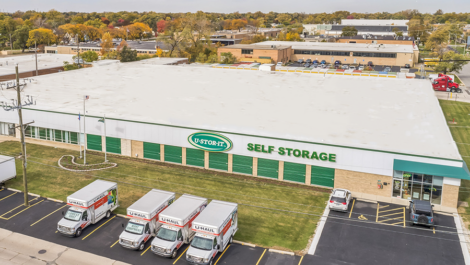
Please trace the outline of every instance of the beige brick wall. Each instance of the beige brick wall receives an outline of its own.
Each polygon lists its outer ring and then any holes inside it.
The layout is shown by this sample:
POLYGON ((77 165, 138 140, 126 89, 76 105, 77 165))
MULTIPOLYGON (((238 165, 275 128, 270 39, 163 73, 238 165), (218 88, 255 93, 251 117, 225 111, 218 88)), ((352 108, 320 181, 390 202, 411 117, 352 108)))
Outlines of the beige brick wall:
POLYGON ((136 157, 136 153, 138 158, 143 158, 144 156, 143 146, 143 142, 139 141, 136 141, 132 140, 131 143, 131 147, 132 157, 136 157))
POLYGON ((443 206, 455 208, 457 207, 459 190, 459 186, 444 184, 443 187, 442 198, 441 205, 443 206))
POLYGON ((283 181, 284 165, 284 161, 279 161, 278 170, 278 180, 283 181))
POLYGON ((182 165, 186 165, 186 148, 184 147, 182 147, 182 165))
POLYGON ((233 154, 228 154, 228 172, 231 173, 233 172, 233 154))
POLYGON ((257 176, 258 160, 256 157, 253 157, 253 171, 252 175, 255 176, 257 176))
POLYGON ((349 190, 353 192, 357 192, 375 195, 387 197, 391 197, 392 184, 391 186, 392 177, 388 176, 378 175, 351 171, 336 169, 335 174, 334 188, 344 188, 349 190), (378 189, 377 184, 378 180, 381 180, 382 184, 387 181, 388 185, 383 185, 383 189, 378 189))

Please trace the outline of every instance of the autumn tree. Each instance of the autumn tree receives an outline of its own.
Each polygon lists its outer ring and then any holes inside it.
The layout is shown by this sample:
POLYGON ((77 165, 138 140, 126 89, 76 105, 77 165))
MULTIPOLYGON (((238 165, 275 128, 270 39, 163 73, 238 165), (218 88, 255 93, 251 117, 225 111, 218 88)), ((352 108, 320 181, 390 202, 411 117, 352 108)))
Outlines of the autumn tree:
POLYGON ((442 72, 447 75, 447 72, 453 72, 458 73, 462 70, 463 66, 467 64, 469 62, 463 60, 470 60, 470 56, 463 55, 456 53, 453 51, 448 51, 443 54, 441 62, 434 66, 434 71, 437 72, 442 72))
POLYGON ((162 19, 163 20, 158 21, 156 24, 156 30, 157 28, 156 32, 159 33, 163 33, 165 30, 166 25, 166 21, 162 19))
POLYGON ((397 36, 401 37, 403 36, 403 32, 396 27, 395 26, 392 30, 395 34, 397 36))
POLYGON ((164 34, 160 35, 157 37, 157 41, 160 41, 164 43, 169 47, 168 56, 171 57, 175 52, 179 54, 183 49, 186 45, 186 39, 181 32, 181 24, 179 20, 176 20, 172 21, 168 21, 166 27, 164 34))
POLYGON ((10 17, 6 17, 3 21, 1 27, 2 25, 3 30, 9 37, 10 48, 13 49, 13 43, 12 36, 14 33, 18 25, 16 21, 12 18, 10 17))
POLYGON ((111 51, 114 47, 114 46, 111 35, 107 32, 108 33, 104 33, 101 39, 101 51, 100 51, 102 56, 104 56, 111 51))
POLYGON ((349 27, 351 26, 345 26, 347 27, 343 27, 342 32, 342 36, 357 36, 358 30, 353 26, 349 27))
POLYGON ((27 48, 27 45, 29 37, 29 32, 31 29, 29 26, 25 25, 23 25, 16 29, 13 35, 13 37, 15 40, 13 44, 14 47, 22 50, 23 53, 26 48, 27 48))
POLYGON ((247 21, 242 19, 234 19, 233 21, 232 19, 231 25, 231 29, 235 29, 239 31, 240 32, 242 28, 243 28, 247 25, 247 21))
POLYGON ((40 29, 36 29, 29 31, 29 37, 27 41, 27 45, 30 46, 42 44, 46 44, 49 45, 56 42, 56 37, 52 30, 43 28, 38 28, 40 29))

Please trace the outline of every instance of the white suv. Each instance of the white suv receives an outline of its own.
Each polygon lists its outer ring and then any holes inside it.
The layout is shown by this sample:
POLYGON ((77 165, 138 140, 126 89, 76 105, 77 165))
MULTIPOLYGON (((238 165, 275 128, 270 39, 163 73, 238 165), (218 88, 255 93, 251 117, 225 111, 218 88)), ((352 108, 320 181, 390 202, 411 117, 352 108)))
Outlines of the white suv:
POLYGON ((328 206, 331 210, 342 211, 347 212, 349 207, 350 202, 352 198, 351 192, 349 190, 343 189, 334 189, 331 194, 329 199, 328 206))

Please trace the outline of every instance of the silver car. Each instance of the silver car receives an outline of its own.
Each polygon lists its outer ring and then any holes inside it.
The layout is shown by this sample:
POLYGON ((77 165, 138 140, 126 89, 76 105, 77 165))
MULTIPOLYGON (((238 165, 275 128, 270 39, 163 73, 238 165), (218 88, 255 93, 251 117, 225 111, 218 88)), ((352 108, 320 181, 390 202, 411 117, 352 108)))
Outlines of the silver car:
POLYGON ((329 199, 328 206, 331 210, 348 212, 349 206, 352 196, 350 191, 345 189, 334 189, 331 194, 329 199))
POLYGON ((359 66, 358 70, 364 70, 364 66, 360 65, 362 66, 359 66))

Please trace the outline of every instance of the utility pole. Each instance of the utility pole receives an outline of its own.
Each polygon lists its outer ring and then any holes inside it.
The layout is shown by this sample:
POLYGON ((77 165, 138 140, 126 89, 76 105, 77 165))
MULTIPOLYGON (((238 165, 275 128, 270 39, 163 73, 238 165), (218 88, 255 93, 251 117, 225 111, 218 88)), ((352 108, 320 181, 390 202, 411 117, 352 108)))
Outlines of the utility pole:
POLYGON ((78 33, 76 36, 77 36, 77 46, 78 44, 77 48, 78 58, 77 57, 78 63, 78 68, 80 68, 80 50, 79 45, 80 41, 78 33))
POLYGON ((89 96, 85 95, 84 98, 83 104, 84 112, 83 118, 84 128, 84 165, 86 165, 86 151, 87 143, 86 126, 86 110, 85 103, 89 96))
POLYGON ((24 130, 22 114, 21 101, 20 89, 19 80, 18 66, 17 64, 15 68, 16 72, 17 95, 18 105, 18 112, 20 127, 21 142, 22 148, 22 159, 23 161, 22 166, 23 170, 24 198, 25 201, 24 204, 27 208, 29 205, 28 197, 27 180, 27 175, 26 166, 27 168, 26 159, 26 146, 24 136, 24 130))
POLYGON ((82 150, 81 135, 81 116, 79 111, 79 119, 78 117, 79 123, 79 128, 78 141, 80 149, 80 160, 82 157, 82 150))
POLYGON ((35 56, 36 70, 36 76, 38 76, 38 68, 37 53, 37 45, 35 40, 35 56))
POLYGON ((107 158, 107 154, 106 139, 106 122, 105 113, 103 117, 103 118, 98 120, 98 122, 102 122, 104 127, 104 140, 105 138, 104 144, 105 142, 104 146, 105 160, 105 162, 108 162, 107 158))

